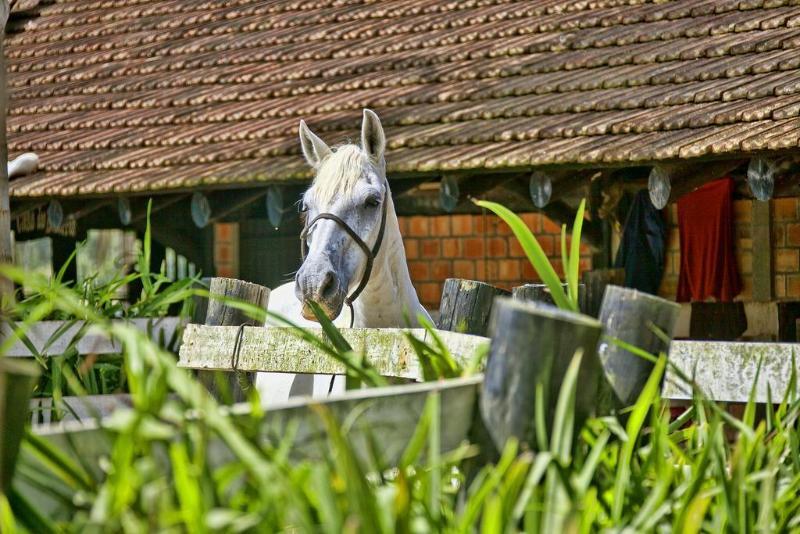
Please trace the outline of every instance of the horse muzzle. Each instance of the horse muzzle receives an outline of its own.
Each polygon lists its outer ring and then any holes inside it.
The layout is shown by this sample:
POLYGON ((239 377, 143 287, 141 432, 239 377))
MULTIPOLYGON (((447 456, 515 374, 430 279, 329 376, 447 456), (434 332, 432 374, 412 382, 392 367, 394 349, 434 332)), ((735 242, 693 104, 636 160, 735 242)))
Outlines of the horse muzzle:
POLYGON ((295 292, 298 299, 303 304, 301 314, 306 320, 316 321, 310 302, 316 302, 329 319, 333 320, 341 313, 346 297, 346 293, 336 274, 331 270, 302 268, 298 273, 296 280, 295 292))

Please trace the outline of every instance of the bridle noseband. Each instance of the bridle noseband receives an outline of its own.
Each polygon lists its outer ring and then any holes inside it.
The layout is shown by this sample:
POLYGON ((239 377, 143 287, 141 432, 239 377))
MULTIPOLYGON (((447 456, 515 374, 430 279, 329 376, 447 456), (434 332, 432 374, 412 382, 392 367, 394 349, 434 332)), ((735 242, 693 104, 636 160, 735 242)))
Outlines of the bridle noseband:
POLYGON ((338 224, 362 250, 366 256, 367 262, 362 278, 358 286, 345 300, 351 314, 350 328, 354 323, 354 314, 353 303, 368 284, 375 258, 380 250, 385 231, 388 200, 389 192, 388 183, 384 182, 384 194, 379 231, 375 243, 371 249, 364 241, 343 219, 332 213, 320 213, 305 225, 300 235, 302 260, 305 261, 308 250, 307 237, 311 229, 318 220, 323 219, 331 220, 338 224))

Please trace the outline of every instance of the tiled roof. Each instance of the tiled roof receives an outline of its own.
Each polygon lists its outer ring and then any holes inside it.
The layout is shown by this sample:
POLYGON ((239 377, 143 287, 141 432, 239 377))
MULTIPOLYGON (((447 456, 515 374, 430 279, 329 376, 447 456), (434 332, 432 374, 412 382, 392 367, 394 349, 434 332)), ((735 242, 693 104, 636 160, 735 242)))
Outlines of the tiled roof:
POLYGON ((656 4, 631 0, 552 0, 530 1, 477 0, 285 1, 219 0, 61 0, 40 3, 38 14, 7 39, 10 90, 9 147, 12 155, 33 150, 41 156, 42 172, 12 181, 13 196, 109 194, 304 179, 309 173, 299 154, 297 128, 300 117, 330 143, 356 138, 363 106, 377 110, 387 131, 389 174, 554 165, 611 165, 797 147, 800 134, 800 2, 775 0, 690 0, 656 4))

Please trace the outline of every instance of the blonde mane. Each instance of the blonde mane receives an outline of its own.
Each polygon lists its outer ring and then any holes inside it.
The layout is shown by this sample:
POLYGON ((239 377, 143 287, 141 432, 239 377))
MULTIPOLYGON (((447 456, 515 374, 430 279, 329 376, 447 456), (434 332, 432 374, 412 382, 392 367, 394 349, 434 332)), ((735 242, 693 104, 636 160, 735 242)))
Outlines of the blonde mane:
POLYGON ((359 146, 352 144, 346 144, 333 149, 333 152, 322 161, 312 185, 315 199, 322 205, 328 205, 336 196, 346 196, 353 192, 358 181, 363 175, 365 168, 370 162, 369 157, 359 146))

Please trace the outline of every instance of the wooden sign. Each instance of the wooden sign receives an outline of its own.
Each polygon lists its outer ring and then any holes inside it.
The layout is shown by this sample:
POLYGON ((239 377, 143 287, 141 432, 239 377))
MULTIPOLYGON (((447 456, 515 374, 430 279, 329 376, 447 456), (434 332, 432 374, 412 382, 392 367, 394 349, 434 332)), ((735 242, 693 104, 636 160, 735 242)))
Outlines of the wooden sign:
POLYGON ((21 234, 39 232, 70 237, 76 237, 77 233, 77 220, 70 215, 66 216, 62 221, 54 221, 49 214, 49 206, 42 206, 22 213, 14 218, 14 227, 17 234, 21 234))

